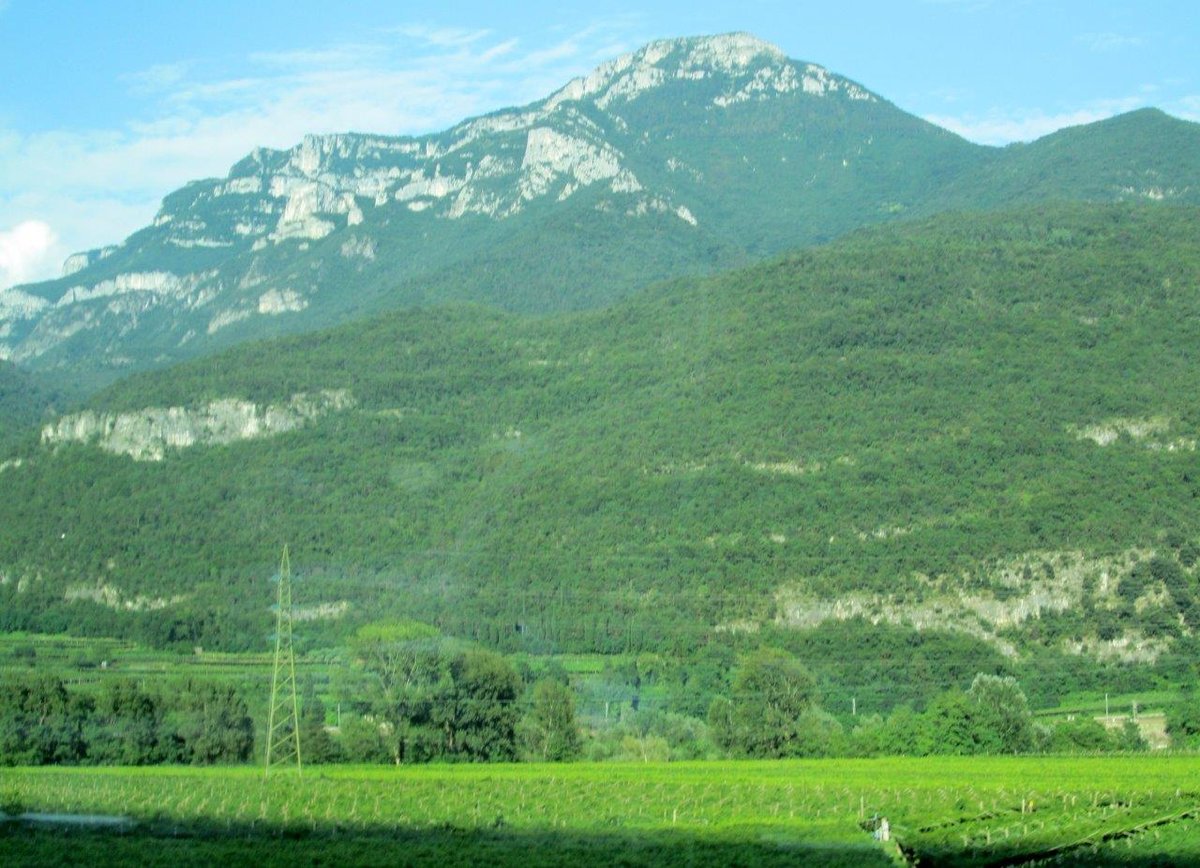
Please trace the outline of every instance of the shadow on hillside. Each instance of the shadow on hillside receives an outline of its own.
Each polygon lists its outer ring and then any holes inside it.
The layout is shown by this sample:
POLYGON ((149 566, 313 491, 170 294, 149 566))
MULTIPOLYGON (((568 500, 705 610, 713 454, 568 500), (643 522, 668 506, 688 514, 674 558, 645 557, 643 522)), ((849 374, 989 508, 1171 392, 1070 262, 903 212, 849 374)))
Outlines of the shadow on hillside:
POLYGON ((299 865, 374 866, 428 865, 447 866, 570 866, 576 868, 593 865, 648 866, 888 866, 891 860, 865 836, 862 845, 831 845, 786 840, 778 828, 739 829, 704 837, 675 832, 616 831, 604 833, 558 830, 465 829, 446 826, 427 829, 376 827, 342 829, 337 826, 285 827, 263 825, 146 823, 126 830, 69 828, 11 822, 0 824, 0 864, 27 866, 205 866, 295 866, 299 865))

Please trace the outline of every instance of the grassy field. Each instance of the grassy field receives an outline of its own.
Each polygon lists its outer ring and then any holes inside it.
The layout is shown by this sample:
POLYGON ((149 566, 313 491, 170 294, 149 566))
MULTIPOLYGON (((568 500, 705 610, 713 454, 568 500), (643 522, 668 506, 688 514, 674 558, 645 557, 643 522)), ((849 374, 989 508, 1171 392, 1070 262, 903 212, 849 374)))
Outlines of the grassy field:
POLYGON ((100 830, 12 821, 0 824, 0 865, 93 864, 481 864, 884 865, 916 860, 921 864, 1014 865, 1040 858, 1054 864, 1200 865, 1200 757, 1160 755, 1096 758, 903 759, 754 762, 310 768, 302 779, 278 774, 264 782, 260 769, 246 768, 62 769, 0 769, 0 800, 9 814, 48 812, 126 816, 134 823, 124 830, 100 830), (887 817, 895 839, 891 846, 875 841, 870 829, 874 817, 887 817))
MULTIPOLYGON (((271 654, 267 651, 256 653, 228 653, 207 651, 188 653, 147 648, 128 641, 116 639, 16 633, 0 633, 0 674, 53 674, 73 684, 97 684, 110 679, 151 679, 180 676, 239 682, 260 681, 270 678, 271 654)), ((307 672, 323 674, 331 668, 326 659, 300 658, 296 663, 302 675, 307 672)))

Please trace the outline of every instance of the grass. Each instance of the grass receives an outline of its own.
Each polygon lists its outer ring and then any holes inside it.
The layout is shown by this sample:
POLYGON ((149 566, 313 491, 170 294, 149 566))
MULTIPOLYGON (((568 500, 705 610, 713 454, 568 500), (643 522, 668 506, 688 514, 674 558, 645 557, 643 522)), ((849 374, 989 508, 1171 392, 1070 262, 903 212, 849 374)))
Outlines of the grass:
POLYGON ((30 810, 126 815, 138 823, 133 831, 114 838, 115 833, 51 830, 15 832, 11 822, 0 835, 0 860, 8 864, 51 864, 65 852, 113 863, 197 864, 214 861, 280 864, 304 851, 308 863, 507 864, 765 864, 884 865, 897 858, 866 831, 872 817, 887 816, 900 846, 923 864, 989 865, 1039 855, 1049 858, 1161 859, 1166 864, 1200 863, 1200 840, 1194 836, 1200 811, 1200 756, 1162 755, 1094 758, 971 758, 679 763, 310 768, 302 779, 277 775, 264 782, 259 768, 43 769, 0 770, 0 790, 5 802, 30 810))

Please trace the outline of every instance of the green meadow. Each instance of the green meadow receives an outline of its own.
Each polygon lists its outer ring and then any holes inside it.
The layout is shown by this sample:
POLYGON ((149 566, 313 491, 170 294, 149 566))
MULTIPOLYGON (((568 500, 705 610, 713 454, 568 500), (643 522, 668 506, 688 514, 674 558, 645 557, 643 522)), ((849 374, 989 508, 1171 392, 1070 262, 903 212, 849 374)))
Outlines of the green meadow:
POLYGON ((10 819, 0 825, 0 862, 11 865, 104 864, 481 864, 884 865, 891 864, 1018 865, 1038 860, 1047 864, 1200 864, 1200 757, 1180 755, 1107 757, 968 758, 604 764, 434 765, 415 767, 310 767, 300 776, 248 767, 123 769, 40 768, 0 770, 0 800, 10 819), (10 818, 40 812, 125 817, 129 824, 105 828, 10 818), (886 816, 893 840, 879 842, 871 830, 886 816))

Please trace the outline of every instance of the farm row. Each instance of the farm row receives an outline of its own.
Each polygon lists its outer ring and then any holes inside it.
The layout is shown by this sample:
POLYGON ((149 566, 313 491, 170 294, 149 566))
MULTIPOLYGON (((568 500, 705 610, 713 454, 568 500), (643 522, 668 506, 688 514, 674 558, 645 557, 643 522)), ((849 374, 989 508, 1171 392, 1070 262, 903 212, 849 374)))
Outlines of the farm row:
POLYGON ((8 864, 56 864, 67 854, 110 862, 200 863, 215 860, 279 865, 297 858, 395 864, 399 862, 561 864, 602 861, 653 865, 669 859, 694 864, 887 864, 905 855, 924 864, 1017 864, 1036 858, 1070 863, 1200 863, 1200 756, 1157 756, 1094 758, 975 758, 546 765, 439 765, 397 768, 329 767, 309 769, 302 778, 279 773, 266 780, 255 768, 57 769, 0 770, 0 800, 10 816, 30 812, 121 815, 134 825, 118 833, 47 828, 31 833, 19 822, 0 823, 0 860, 8 864), (894 841, 878 842, 871 833, 886 816, 894 841))

